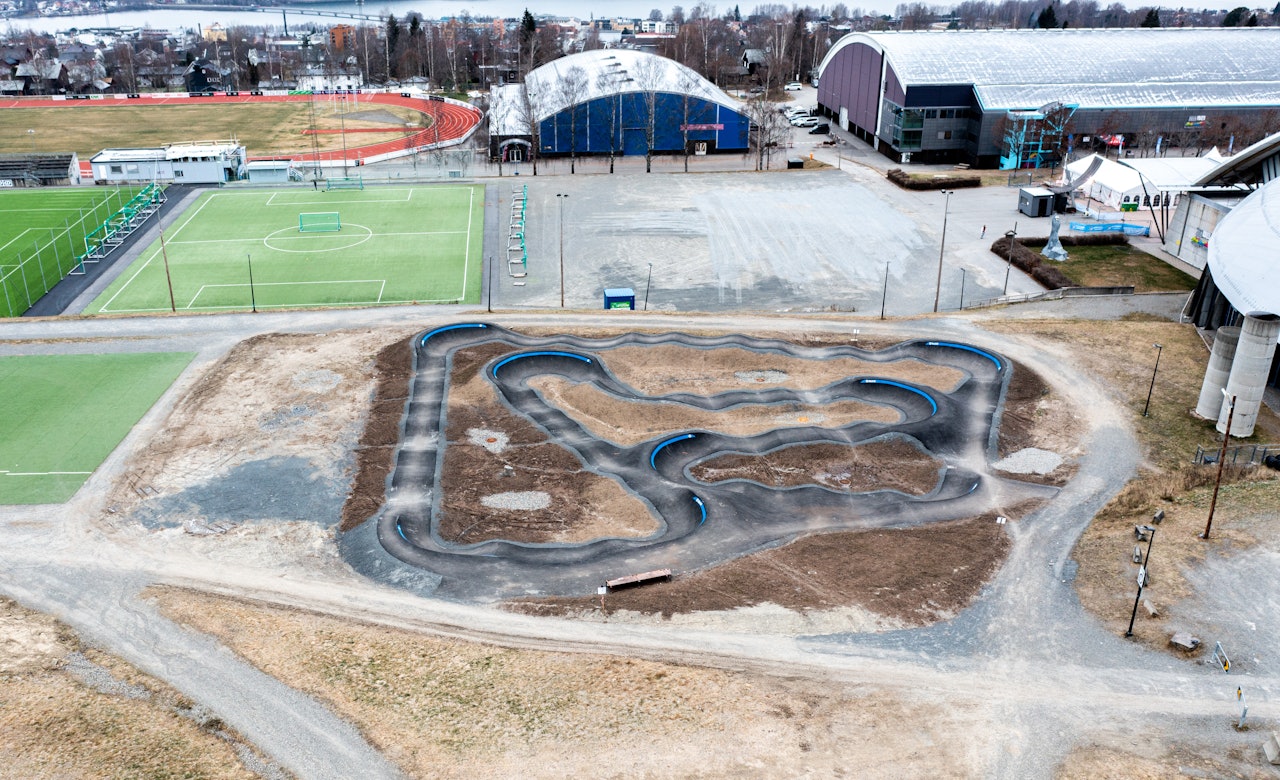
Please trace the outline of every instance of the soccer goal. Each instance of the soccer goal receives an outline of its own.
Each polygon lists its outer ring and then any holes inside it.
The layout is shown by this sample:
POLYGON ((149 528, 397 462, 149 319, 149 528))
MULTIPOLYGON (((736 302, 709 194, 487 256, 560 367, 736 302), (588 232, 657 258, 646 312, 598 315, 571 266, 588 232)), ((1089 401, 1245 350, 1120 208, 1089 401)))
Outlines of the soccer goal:
POLYGON ((363 191, 364 187, 362 176, 348 177, 326 178, 326 190, 349 189, 359 189, 363 191))
POLYGON ((341 230, 340 214, 336 212, 321 212, 317 213, 299 213, 299 232, 335 232, 341 230))

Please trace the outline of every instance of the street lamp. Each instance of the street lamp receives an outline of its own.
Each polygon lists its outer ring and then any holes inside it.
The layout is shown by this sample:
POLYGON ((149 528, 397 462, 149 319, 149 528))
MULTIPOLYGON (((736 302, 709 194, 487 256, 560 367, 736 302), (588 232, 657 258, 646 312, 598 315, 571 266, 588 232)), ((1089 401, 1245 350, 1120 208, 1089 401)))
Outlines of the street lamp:
POLYGON ((563 209, 565 201, 570 195, 558 193, 556 195, 559 206, 559 259, 560 281, 560 307, 565 309, 565 286, 564 263, 564 222, 563 209))
POLYGON ((1207 521, 1205 529, 1200 538, 1206 540, 1210 538, 1211 526, 1215 510, 1221 482, 1225 460, 1225 455, 1230 433, 1236 401, 1236 395, 1228 395, 1227 390, 1223 389, 1221 391, 1228 405, 1228 418, 1218 459, 1218 468, 1207 521))
POLYGON ((488 262, 487 287, 487 312, 492 314, 492 288, 494 272, 493 274, 493 256, 491 255, 488 262))
POLYGON ((342 100, 340 117, 341 135, 343 151, 343 159, 344 169, 343 174, 344 178, 348 176, 347 146, 346 142, 345 131, 346 95, 342 95, 340 100, 342 100))
POLYGON ((647 307, 651 284, 653 263, 648 263, 648 274, 645 291, 643 310, 647 312, 647 307))
POLYGON ((1008 286, 1011 271, 1012 257, 1012 249, 1016 235, 1016 227, 1014 230, 1006 231, 1005 236, 1007 240, 1007 263, 1006 274, 1002 296, 1007 296, 1008 286))
POLYGON ((1137 577, 1138 588, 1128 629, 1125 634, 1126 639, 1133 636, 1133 627, 1136 616, 1136 612, 1142 595, 1143 589, 1148 579, 1148 563, 1156 529, 1153 525, 1144 525, 1137 528, 1148 534, 1148 547, 1137 577))
POLYGON ((31 148, 33 155, 36 151, 36 131, 33 129, 28 129, 27 131, 31 144, 31 148))
POLYGON ((944 213, 940 245, 939 260, 933 312, 938 312, 939 308, 940 292, 942 276, 943 260, 945 249, 945 244, 947 221, 950 196, 955 192, 952 190, 941 190, 940 192, 945 196, 944 207, 944 213))
POLYGON ((253 274, 251 260, 251 255, 247 253, 246 256, 248 267, 248 274, 251 297, 251 304, 252 312, 256 314, 256 298, 254 286, 253 274))
POLYGON ((889 272, 890 264, 887 260, 882 293, 882 303, 880 315, 881 320, 885 320, 885 311, 887 300, 887 286, 889 278, 889 272))
POLYGON ((1157 357, 1153 368, 1153 372, 1146 402, 1144 406, 1143 416, 1147 418, 1148 414, 1149 406, 1153 391, 1160 359, 1162 352, 1162 345, 1158 343, 1153 343, 1153 347, 1157 349, 1157 357))

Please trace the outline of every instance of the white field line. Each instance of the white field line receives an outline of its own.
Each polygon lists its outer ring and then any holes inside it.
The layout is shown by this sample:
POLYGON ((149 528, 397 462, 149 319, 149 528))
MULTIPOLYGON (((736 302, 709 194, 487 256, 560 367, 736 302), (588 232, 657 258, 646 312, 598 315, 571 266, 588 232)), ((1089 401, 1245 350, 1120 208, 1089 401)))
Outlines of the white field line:
POLYGON ((461 293, 457 300, 460 303, 465 297, 468 267, 469 267, 470 247, 471 229, 474 211, 474 203, 475 187, 469 188, 470 193, 468 215, 468 224, 466 232, 466 249, 464 255, 464 264, 461 293))
MULTIPOLYGON (((242 243, 246 242, 261 243, 265 240, 260 238, 222 239, 179 241, 165 241, 168 246, 183 245, 234 243, 242 243)), ((402 236, 459 235, 465 231, 427 231, 424 232, 371 233, 369 238, 374 239, 381 237, 402 236)), ((287 235, 270 238, 271 241, 306 240, 317 238, 329 238, 338 239, 347 238, 338 233, 327 235, 318 236, 312 235, 287 235)))
MULTIPOLYGON (((112 296, 100 307, 99 311, 104 313, 111 312, 121 313, 134 310, 111 310, 111 305, 133 282, 149 265, 154 259, 162 253, 162 248, 158 247, 138 268, 112 296)), ((215 192, 196 209, 179 225, 173 231, 170 235, 175 236, 207 205, 219 194, 215 192)))
POLYGON ((94 473, 91 471, 59 471, 37 472, 15 472, 0 470, 0 474, 9 477, 53 476, 70 475, 88 475, 94 473))
MULTIPOLYGON (((381 285, 380 289, 385 289, 386 279, 366 279, 364 280, 329 280, 265 283, 256 283, 252 285, 255 289, 259 287, 340 284, 355 284, 364 283, 381 285)), ((184 309, 192 309, 196 301, 205 290, 216 288, 250 287, 249 283, 226 283, 222 284, 207 284, 201 286, 184 309)), ((202 306, 198 309, 242 308, 238 304, 234 306, 202 306)), ((287 304, 280 306, 286 308, 294 305, 307 306, 330 305, 317 303, 315 304, 287 304)))
MULTIPOLYGON (((421 298, 414 299, 382 300, 368 300, 316 303, 257 304, 258 310, 277 309, 333 308, 408 304, 452 304, 457 303, 458 298, 429 299, 421 298)), ((170 308, 166 307, 130 309, 116 309, 111 313, 138 314, 160 312, 169 312, 170 308)), ((243 305, 221 305, 217 306, 201 306, 194 310, 201 311, 242 310, 243 305)))

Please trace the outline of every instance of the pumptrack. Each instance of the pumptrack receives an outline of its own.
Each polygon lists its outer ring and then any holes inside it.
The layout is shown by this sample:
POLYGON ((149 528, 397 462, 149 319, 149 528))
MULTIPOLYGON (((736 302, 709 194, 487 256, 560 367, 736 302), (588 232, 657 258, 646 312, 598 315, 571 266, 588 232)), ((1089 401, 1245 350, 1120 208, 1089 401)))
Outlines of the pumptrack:
MULTIPOLYGON (((440 327, 415 337, 414 372, 386 506, 376 518, 377 541, 394 559, 436 576, 435 594, 464 600, 590 593, 608 577, 661 568, 682 572, 705 569, 810 533, 911 526, 979 515, 997 505, 1051 496, 1057 489, 994 476, 986 468, 995 457, 1000 406, 1013 369, 1006 357, 969 344, 914 339, 876 352, 855 347, 805 347, 780 340, 734 335, 710 338, 679 334, 630 334, 600 339, 528 336, 488 323, 470 322, 440 327), (496 539, 463 546, 445 542, 436 530, 452 355, 457 349, 497 342, 516 350, 488 362, 483 371, 509 409, 538 426, 555 443, 570 450, 588 471, 616 480, 661 518, 660 530, 647 538, 602 538, 580 543, 523 543, 496 539), (964 379, 949 392, 874 375, 845 377, 813 391, 778 387, 704 394, 646 395, 623 383, 609 370, 607 350, 615 347, 674 345, 707 350, 730 347, 817 361, 845 357, 881 364, 910 358, 960 371, 964 379), (893 409, 900 419, 891 423, 859 421, 839 427, 787 426, 747 437, 700 430, 678 431, 629 447, 596 436, 533 390, 527 382, 538 375, 557 375, 638 404, 675 403, 713 412, 748 405, 826 404, 850 399, 893 409), (691 466, 721 454, 759 455, 792 446, 825 443, 857 445, 888 437, 897 437, 944 462, 935 489, 919 497, 888 489, 854 493, 815 485, 778 488, 739 478, 710 484, 691 477, 691 466)), ((386 566, 360 556, 347 556, 354 567, 371 577, 396 582, 386 566)))

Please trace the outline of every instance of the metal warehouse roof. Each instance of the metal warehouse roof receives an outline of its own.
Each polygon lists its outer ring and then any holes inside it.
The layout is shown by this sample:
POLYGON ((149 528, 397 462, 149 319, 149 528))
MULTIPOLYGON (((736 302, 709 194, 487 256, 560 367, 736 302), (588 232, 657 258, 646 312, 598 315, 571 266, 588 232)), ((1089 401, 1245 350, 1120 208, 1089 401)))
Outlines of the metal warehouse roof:
POLYGON ((554 60, 529 72, 524 82, 534 100, 539 120, 548 118, 573 105, 620 93, 659 92, 691 95, 739 112, 744 110, 743 104, 731 97, 691 69, 667 58, 641 51, 625 49, 604 49, 583 52, 554 60), (575 67, 583 69, 581 94, 573 95, 562 88, 565 76, 575 67))
POLYGON ((1280 105, 1280 28, 1193 28, 1137 29, 1104 29, 873 33, 852 33, 841 38, 826 55, 822 68, 843 48, 860 42, 884 53, 903 86, 972 84, 985 109, 1031 109, 1052 102, 1074 103, 1083 108, 1191 107, 1280 105))
POLYGON ((1280 249, 1280 179, 1269 183, 1246 198, 1218 223, 1209 244, 1208 263, 1214 282, 1235 308, 1245 314, 1280 314, 1280 264, 1274 260, 1280 249))

